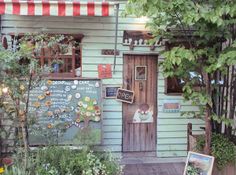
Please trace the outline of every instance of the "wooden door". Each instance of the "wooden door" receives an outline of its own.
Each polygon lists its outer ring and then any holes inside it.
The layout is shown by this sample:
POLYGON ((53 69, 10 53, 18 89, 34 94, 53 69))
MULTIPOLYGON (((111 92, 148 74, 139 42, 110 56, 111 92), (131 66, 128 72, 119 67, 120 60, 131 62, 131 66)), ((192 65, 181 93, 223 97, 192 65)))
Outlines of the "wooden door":
POLYGON ((123 152, 155 152, 156 148, 156 132, 157 110, 157 55, 124 55, 124 62, 123 69, 124 67, 123 80, 123 88, 134 91, 135 96, 133 104, 123 103, 122 108, 123 106, 123 152))

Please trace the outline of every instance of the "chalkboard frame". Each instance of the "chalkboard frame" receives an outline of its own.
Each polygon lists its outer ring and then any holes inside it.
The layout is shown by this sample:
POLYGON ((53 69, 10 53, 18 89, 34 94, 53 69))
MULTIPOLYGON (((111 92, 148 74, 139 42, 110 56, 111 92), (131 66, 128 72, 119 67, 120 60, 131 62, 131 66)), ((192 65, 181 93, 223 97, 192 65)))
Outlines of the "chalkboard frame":
POLYGON ((117 93, 113 96, 107 96, 107 89, 110 88, 117 88, 117 89, 116 93, 120 87, 121 89, 121 86, 117 85, 118 86, 112 85, 106 85, 108 86, 104 86, 104 98, 111 99, 112 99, 116 98, 117 94, 117 93))
POLYGON ((129 90, 121 88, 119 88, 117 92, 116 99, 116 100, 127 103, 132 104, 133 104, 134 98, 134 91, 129 90), (132 101, 130 101, 132 102, 128 101, 118 98, 118 94, 119 90, 120 90, 132 93, 132 101))

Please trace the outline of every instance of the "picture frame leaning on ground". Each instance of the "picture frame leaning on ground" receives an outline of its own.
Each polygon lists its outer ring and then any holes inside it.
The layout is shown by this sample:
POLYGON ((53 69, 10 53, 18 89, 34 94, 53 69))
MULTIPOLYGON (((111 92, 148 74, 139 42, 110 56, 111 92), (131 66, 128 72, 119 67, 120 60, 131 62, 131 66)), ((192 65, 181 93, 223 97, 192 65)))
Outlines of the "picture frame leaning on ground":
POLYGON ((213 166, 214 164, 214 159, 216 159, 212 156, 207 155, 194 152, 190 151, 189 150, 188 155, 186 161, 185 167, 183 175, 212 175, 213 166))

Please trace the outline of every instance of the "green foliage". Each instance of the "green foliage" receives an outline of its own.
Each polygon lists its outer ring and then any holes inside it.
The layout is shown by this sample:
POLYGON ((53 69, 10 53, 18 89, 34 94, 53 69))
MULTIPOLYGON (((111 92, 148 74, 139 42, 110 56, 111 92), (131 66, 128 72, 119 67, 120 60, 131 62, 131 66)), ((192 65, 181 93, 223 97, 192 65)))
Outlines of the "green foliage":
MULTIPOLYGON (((215 157, 217 165, 218 168, 221 169, 228 165, 230 163, 231 163, 235 162, 236 158, 236 148, 233 142, 232 142, 227 138, 224 135, 218 134, 213 133, 212 137, 211 150, 211 155, 213 155, 215 157)), ((196 148, 198 151, 202 151, 205 143, 204 137, 203 136, 198 138, 196 148)))
POLYGON ((100 143, 101 136, 101 132, 100 129, 96 129, 92 128, 89 126, 86 128, 82 128, 79 133, 74 136, 74 140, 73 143, 77 145, 81 145, 87 147, 91 147, 89 146, 95 145, 100 143))
POLYGON ((199 169, 194 167, 190 165, 188 165, 187 168, 187 175, 199 175, 199 169))
POLYGON ((61 175, 119 175, 122 171, 122 167, 118 164, 116 159, 109 153, 98 152, 96 153, 87 149, 85 150, 72 150, 67 148, 55 147, 46 147, 48 148, 43 148, 31 154, 30 159, 30 163, 27 169, 22 169, 21 161, 17 159, 14 161, 16 162, 13 166, 6 169, 4 175, 12 175, 14 171, 19 173, 19 175, 61 175))

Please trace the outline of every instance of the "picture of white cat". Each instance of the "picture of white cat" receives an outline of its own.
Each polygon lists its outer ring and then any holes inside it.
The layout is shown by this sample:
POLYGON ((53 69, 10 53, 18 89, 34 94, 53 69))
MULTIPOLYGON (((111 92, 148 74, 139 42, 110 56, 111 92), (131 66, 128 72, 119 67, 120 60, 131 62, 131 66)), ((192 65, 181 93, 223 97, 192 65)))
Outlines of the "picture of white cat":
POLYGON ((153 121, 153 107, 151 107, 146 103, 142 103, 144 104, 140 104, 138 109, 136 111, 133 117, 133 123, 152 123, 153 121))

